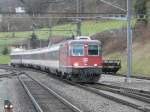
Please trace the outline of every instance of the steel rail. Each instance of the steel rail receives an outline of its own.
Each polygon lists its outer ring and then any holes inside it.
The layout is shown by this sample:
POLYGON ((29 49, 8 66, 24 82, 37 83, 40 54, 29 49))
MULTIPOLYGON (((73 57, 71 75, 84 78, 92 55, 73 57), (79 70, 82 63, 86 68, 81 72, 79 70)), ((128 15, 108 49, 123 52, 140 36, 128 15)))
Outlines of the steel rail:
POLYGON ((9 74, 4 74, 0 75, 0 78, 8 77, 15 76, 17 75, 14 73, 7 73, 9 74))
POLYGON ((18 78, 24 88, 26 92, 30 98, 37 112, 44 112, 38 104, 35 99, 30 92, 28 88, 25 84, 18 75, 18 78))
MULTIPOLYGON (((79 88, 81 88, 89 92, 99 95, 108 99, 111 100, 115 101, 115 102, 123 104, 139 110, 146 112, 150 112, 150 108, 148 107, 143 107, 143 105, 139 105, 133 102, 128 101, 124 99, 119 98, 115 96, 107 94, 103 91, 101 91, 98 89, 86 86, 82 84, 75 83, 68 80, 64 79, 61 78, 56 76, 57 75, 54 75, 47 73, 48 75, 59 80, 59 81, 63 81, 65 83, 69 84, 73 86, 75 86, 79 88)), ((44 73, 45 73, 47 72, 41 71, 39 72, 44 73)), ((37 70, 38 72, 40 71, 38 70, 37 70)))
POLYGON ((5 73, 0 74, 0 78, 8 77, 15 76, 17 75, 15 71, 12 71, 15 69, 9 70, 9 67, 6 65, 0 65, 0 69, 3 69, 8 71, 5 73), (2 67, 1 68, 1 66, 2 66, 2 67), (8 72, 8 73, 7 74, 7 72, 8 72), (9 74, 9 72, 10 72, 10 73, 9 74))
MULTIPOLYGON (((150 80, 150 76, 142 76, 136 75, 132 75, 131 78, 142 79, 146 80, 150 80)), ((106 74, 104 75, 109 75, 122 77, 126 77, 126 75, 122 74, 106 74)))
POLYGON ((136 99, 137 99, 144 102, 149 103, 150 103, 150 92, 136 89, 133 89, 121 87, 109 85, 97 83, 96 85, 88 85, 97 89, 98 89, 107 91, 119 94, 130 97, 136 99))
POLYGON ((132 102, 128 101, 124 99, 122 99, 112 95, 105 94, 105 92, 98 90, 99 89, 89 87, 82 84, 78 84, 67 80, 66 79, 62 79, 56 76, 51 76, 58 79, 59 80, 71 85, 81 88, 89 92, 94 93, 103 97, 107 98, 107 99, 115 101, 115 102, 123 104, 139 110, 146 112, 150 112, 150 108, 148 107, 143 107, 143 105, 139 105, 132 102))
MULTIPOLYGON (((145 112, 150 112, 150 107, 148 106, 144 107, 143 105, 139 105, 135 103, 128 101, 124 99, 119 98, 115 96, 107 94, 102 90, 101 90, 94 88, 79 84, 69 81, 65 79, 63 79, 59 77, 58 77, 55 75, 50 74, 44 71, 35 70, 34 68, 34 71, 42 73, 47 74, 52 77, 64 82, 65 83, 78 87, 83 89, 89 92, 94 93, 101 96, 106 98, 110 100, 112 100, 118 103, 119 103, 132 107, 136 109, 141 110, 145 112)), ((29 69, 27 70, 32 70, 33 72, 33 69, 29 69)))
POLYGON ((142 92, 143 96, 148 97, 150 97, 150 91, 140 90, 142 89, 136 89, 124 87, 112 85, 100 83, 95 83, 95 84, 104 86, 117 89, 124 90, 128 92, 132 92, 136 94, 141 94, 142 92))
MULTIPOLYGON (((64 82, 71 85, 81 88, 89 92, 94 93, 101 96, 114 101, 118 103, 119 102, 120 103, 134 108, 145 112, 149 112, 150 110, 150 108, 148 107, 143 107, 143 105, 139 105, 135 103, 128 101, 127 101, 124 99, 119 98, 115 96, 106 94, 102 91, 99 90, 95 88, 88 87, 84 85, 75 83, 67 80, 65 79, 63 79, 54 75, 51 75, 47 73, 48 75, 52 76, 52 77, 64 82)), ((45 73, 47 72, 40 71, 41 73, 45 73)), ((39 70, 37 71, 39 72, 39 70)))
MULTIPOLYGON (((47 86, 36 80, 28 74, 24 72, 19 74, 19 75, 23 74, 29 77, 30 78, 42 87, 46 90, 51 94, 54 96, 60 101, 64 104, 74 112, 83 112, 83 111, 79 109, 79 108, 75 106, 71 103, 59 95, 51 89, 47 87, 47 86)), ((34 100, 34 102, 35 102, 35 101, 34 100)), ((39 105, 39 107, 40 107, 40 106, 39 105)))
MULTIPOLYGON (((145 112, 150 112, 150 110, 149 106, 147 107, 142 106, 144 105, 140 105, 135 102, 135 103, 132 101, 128 101, 128 100, 117 97, 118 95, 117 96, 115 95, 116 96, 109 94, 107 94, 107 90, 102 90, 91 87, 85 86, 81 86, 80 84, 80 87, 84 89, 92 92, 99 95, 114 101, 117 102, 122 103, 123 104, 134 108, 145 112)), ((109 93, 114 93, 112 91, 109 93)))

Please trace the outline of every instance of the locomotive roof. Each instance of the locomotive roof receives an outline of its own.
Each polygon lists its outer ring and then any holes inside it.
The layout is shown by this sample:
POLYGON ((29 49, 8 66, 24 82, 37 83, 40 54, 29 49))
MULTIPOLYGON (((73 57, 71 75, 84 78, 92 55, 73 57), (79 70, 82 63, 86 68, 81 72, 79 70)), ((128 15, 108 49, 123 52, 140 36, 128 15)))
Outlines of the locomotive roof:
POLYGON ((78 42, 79 43, 96 43, 101 44, 101 42, 97 40, 71 40, 70 39, 69 44, 78 42))

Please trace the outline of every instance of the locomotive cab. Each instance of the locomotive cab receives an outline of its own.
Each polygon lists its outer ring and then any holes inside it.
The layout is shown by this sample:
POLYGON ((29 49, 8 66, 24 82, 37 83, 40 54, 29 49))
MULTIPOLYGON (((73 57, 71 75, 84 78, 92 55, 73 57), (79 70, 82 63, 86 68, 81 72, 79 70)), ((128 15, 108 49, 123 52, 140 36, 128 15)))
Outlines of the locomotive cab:
MULTIPOLYGON (((102 72, 102 58, 101 53, 102 55, 101 48, 101 43, 99 41, 95 40, 83 39, 79 39, 81 40, 72 40, 68 42, 66 49, 68 49, 68 52, 64 54, 68 57, 66 59, 64 55, 63 55, 59 57, 63 58, 61 64, 66 67, 63 69, 64 71, 73 81, 78 82, 96 82, 98 81, 100 76, 102 72)), ((65 52, 65 49, 62 51, 65 52)))

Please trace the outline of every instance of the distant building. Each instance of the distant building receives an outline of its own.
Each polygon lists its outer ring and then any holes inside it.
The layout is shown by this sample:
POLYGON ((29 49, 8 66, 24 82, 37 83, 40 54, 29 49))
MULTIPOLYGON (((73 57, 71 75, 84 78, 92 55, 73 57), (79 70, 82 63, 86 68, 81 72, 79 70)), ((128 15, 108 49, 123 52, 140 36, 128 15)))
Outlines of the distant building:
POLYGON ((15 10, 16 13, 25 13, 25 11, 24 7, 16 7, 15 10))

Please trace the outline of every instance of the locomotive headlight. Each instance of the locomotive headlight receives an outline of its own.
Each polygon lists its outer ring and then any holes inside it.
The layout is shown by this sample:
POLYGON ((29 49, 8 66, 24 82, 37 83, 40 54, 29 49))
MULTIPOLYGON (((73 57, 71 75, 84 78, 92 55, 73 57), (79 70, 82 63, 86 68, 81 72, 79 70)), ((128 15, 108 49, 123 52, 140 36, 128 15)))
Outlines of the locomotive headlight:
POLYGON ((8 108, 8 105, 3 106, 6 108, 8 108))
POLYGON ((74 63, 74 67, 78 67, 79 65, 79 63, 74 63))
POLYGON ((94 66, 97 66, 97 64, 94 64, 94 66))
POLYGON ((86 45, 85 43, 84 47, 88 47, 87 43, 86 45))
POLYGON ((10 105, 10 108, 13 108, 13 105, 10 105))

